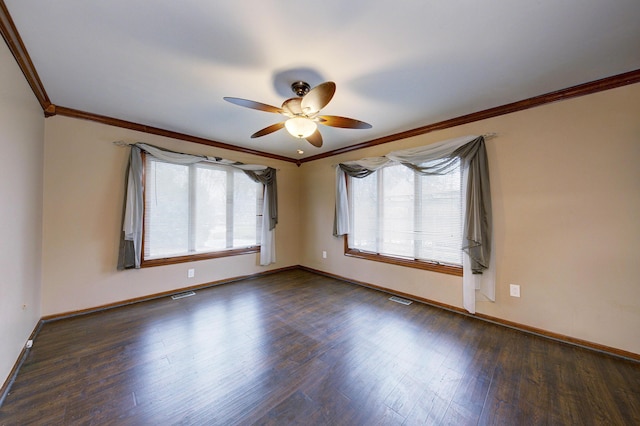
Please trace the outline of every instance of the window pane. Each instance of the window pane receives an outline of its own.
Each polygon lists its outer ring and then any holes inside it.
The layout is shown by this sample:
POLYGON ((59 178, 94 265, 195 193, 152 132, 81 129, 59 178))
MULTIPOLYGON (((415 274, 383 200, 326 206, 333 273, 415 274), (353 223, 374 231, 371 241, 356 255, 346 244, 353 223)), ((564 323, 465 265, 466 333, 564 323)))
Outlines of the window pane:
POLYGON ((380 253, 414 258, 414 216, 415 208, 414 171, 404 166, 394 166, 382 170, 383 178, 383 202, 381 228, 382 234, 382 239, 380 247, 380 253))
POLYGON ((378 191, 377 174, 375 173, 367 177, 360 179, 350 179, 349 184, 351 191, 351 232, 348 237, 350 247, 372 252, 378 252, 377 243, 377 234, 378 226, 376 213, 377 209, 378 191))
POLYGON ((145 257, 162 257, 170 255, 182 254, 188 252, 189 202, 189 170, 188 166, 171 164, 157 161, 149 161, 146 176, 146 194, 147 211, 145 227, 148 231, 145 237, 145 257))
POLYGON ((422 226, 420 230, 420 237, 417 256, 422 259, 436 260, 442 262, 462 265, 462 253, 461 249, 462 229, 461 179, 459 166, 453 172, 447 175, 435 176, 420 176, 421 185, 422 226))
POLYGON ((195 237, 194 249, 198 252, 226 249, 227 231, 227 171, 198 165, 195 169, 196 174, 195 185, 195 211, 194 224, 195 237))
POLYGON ((259 186, 243 172, 235 172, 234 180, 233 201, 233 208, 234 216, 233 225, 233 247, 244 247, 256 245, 258 240, 256 221, 258 214, 258 203, 256 203, 256 197, 259 186))

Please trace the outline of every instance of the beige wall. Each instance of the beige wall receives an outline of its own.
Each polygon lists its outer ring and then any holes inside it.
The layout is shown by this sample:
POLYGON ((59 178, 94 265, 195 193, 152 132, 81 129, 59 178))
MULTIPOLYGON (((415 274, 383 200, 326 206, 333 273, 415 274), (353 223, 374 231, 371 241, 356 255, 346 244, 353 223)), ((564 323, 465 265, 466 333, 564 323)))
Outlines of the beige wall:
POLYGON ((298 229, 300 219, 298 211, 299 168, 293 164, 132 131, 87 121, 56 116, 45 120, 43 269, 42 314, 48 315, 80 310, 194 285, 262 272, 267 270, 300 264, 298 229), (276 229, 276 243, 277 263, 268 267, 259 267, 256 254, 124 271, 116 270, 124 188, 124 178, 129 150, 112 144, 115 140, 139 141, 183 152, 213 155, 248 163, 265 164, 278 169, 279 223, 276 229), (187 279, 188 268, 195 268, 195 278, 187 279))
POLYGON ((496 239, 497 279, 496 302, 478 302, 478 312, 511 321, 640 354, 640 249, 640 97, 640 84, 628 86, 399 141, 304 164, 302 168, 302 197, 304 231, 302 264, 312 268, 460 307, 462 298, 460 278, 347 257, 343 256, 343 240, 332 237, 334 163, 383 154, 392 150, 427 144, 458 136, 496 132, 500 136, 487 142, 490 167, 496 239), (509 283, 520 284, 522 298, 509 297, 509 283), (321 251, 328 251, 328 259, 322 259, 321 251))
POLYGON ((4 382, 41 315, 40 302, 41 278, 41 252, 42 232, 41 221, 42 199, 42 170, 44 119, 42 110, 5 43, 0 42, 0 200, 0 330, 0 385, 4 382))

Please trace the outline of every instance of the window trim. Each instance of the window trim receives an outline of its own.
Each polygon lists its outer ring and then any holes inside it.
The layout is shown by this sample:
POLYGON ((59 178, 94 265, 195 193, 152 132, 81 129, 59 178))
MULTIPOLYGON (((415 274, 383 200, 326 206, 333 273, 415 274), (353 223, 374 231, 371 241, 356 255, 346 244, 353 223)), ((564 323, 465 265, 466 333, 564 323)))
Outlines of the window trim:
POLYGON ((463 277, 463 268, 460 266, 430 261, 388 256, 377 253, 362 251, 363 250, 353 249, 348 247, 348 236, 344 235, 344 255, 350 257, 369 260, 400 266, 408 267, 463 277))
MULTIPOLYGON (((221 258, 240 255, 256 253, 260 253, 260 246, 252 246, 244 248, 225 250, 211 252, 163 258, 159 258, 144 260, 144 255, 140 265, 141 268, 166 265, 182 263, 203 260, 221 258)), ((144 248, 144 237, 143 239, 143 250, 144 248)))
POLYGON ((140 268, 152 267, 190 262, 204 260, 222 258, 240 255, 260 253, 261 249, 260 245, 231 249, 177 256, 149 259, 145 260, 144 256, 145 250, 145 222, 144 218, 146 214, 146 198, 147 194, 146 187, 147 152, 143 151, 141 153, 143 162, 142 173, 142 184, 144 189, 143 194, 143 212, 142 235, 142 244, 141 251, 140 268))

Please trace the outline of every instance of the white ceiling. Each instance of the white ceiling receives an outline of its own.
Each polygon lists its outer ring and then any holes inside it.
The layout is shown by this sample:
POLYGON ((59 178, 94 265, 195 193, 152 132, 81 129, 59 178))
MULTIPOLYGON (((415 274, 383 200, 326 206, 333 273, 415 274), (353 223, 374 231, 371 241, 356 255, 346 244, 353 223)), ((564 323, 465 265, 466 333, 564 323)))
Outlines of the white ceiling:
POLYGON ((257 0, 253 1, 187 0, 120 0, 98 1, 74 0, 4 0, 50 99, 53 104, 292 158, 303 158, 640 68, 640 0, 460 0, 456 1, 340 0, 257 0), (368 130, 339 129, 320 126, 325 145, 318 149, 281 131, 252 140, 250 134, 280 120, 280 115, 243 108, 223 101, 223 96, 240 97, 278 106, 291 95, 287 85, 300 78, 314 86, 329 79, 337 84, 336 95, 322 113, 346 116, 368 122, 374 127, 368 130))

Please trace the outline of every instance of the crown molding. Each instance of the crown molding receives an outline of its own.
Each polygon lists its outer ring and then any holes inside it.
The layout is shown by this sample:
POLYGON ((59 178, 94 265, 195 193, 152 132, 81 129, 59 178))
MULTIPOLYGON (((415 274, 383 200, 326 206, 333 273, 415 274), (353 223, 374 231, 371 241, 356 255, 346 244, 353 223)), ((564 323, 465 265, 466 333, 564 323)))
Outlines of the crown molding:
POLYGON ((330 151, 301 159, 297 159, 241 147, 209 139, 189 135, 109 117, 50 104, 45 110, 45 116, 60 115, 89 120, 124 128, 225 149, 261 156, 294 163, 299 166, 305 163, 337 155, 428 133, 528 109, 555 102, 583 96, 640 82, 640 69, 621 74, 574 86, 545 94, 442 121, 417 128, 330 151))
POLYGON ((137 131, 141 132, 200 144, 218 148, 230 150, 288 162, 297 163, 299 160, 283 156, 262 151, 245 148, 209 139, 186 134, 119 119, 64 107, 52 105, 48 110, 50 116, 57 115, 92 121, 113 126, 137 131))
POLYGON ((555 102, 583 96, 640 82, 640 69, 578 85, 507 104, 491 108, 413 129, 364 142, 302 159, 299 161, 303 163, 308 162, 374 146, 428 133, 503 115, 536 107, 555 102))
POLYGON ((27 81, 46 115, 51 103, 35 68, 13 21, 3 0, 0 0, 0 32, 23 73, 27 81))

